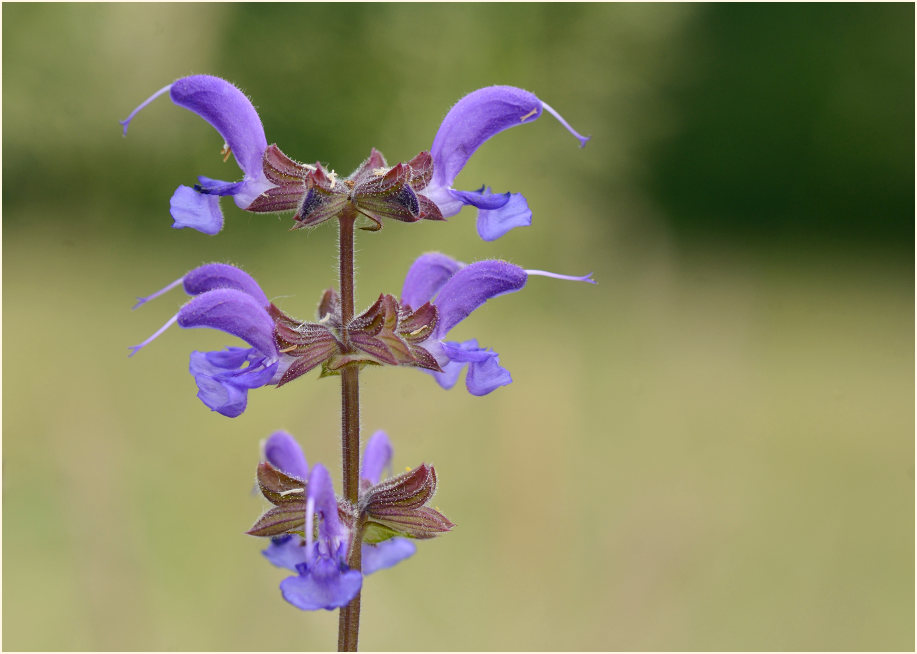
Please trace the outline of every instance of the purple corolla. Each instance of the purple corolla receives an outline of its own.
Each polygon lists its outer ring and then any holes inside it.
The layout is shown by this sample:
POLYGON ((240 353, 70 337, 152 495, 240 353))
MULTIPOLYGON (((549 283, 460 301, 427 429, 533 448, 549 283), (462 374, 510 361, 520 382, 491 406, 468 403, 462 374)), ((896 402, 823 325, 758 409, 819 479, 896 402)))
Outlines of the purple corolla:
POLYGON ((237 417, 246 409, 248 390, 276 382, 292 360, 278 352, 273 337, 274 323, 267 309, 270 302, 256 281, 244 271, 227 264, 213 263, 198 267, 154 294, 140 299, 135 308, 181 284, 191 299, 161 328, 140 344, 131 347, 131 356, 150 343, 175 322, 182 328, 205 327, 216 329, 241 338, 251 347, 230 347, 221 351, 191 352, 189 369, 199 388, 198 397, 210 409, 228 417, 237 417))
POLYGON ((499 364, 499 355, 492 350, 480 347, 476 339, 458 342, 444 340, 450 330, 488 300, 500 295, 521 290, 531 275, 544 276, 567 280, 594 283, 590 274, 580 277, 563 275, 537 270, 526 270, 504 261, 486 260, 466 265, 440 253, 427 253, 417 259, 407 273, 402 291, 401 304, 413 308, 430 301, 437 309, 438 317, 435 327, 428 339, 420 343, 437 361, 443 372, 431 372, 441 386, 448 389, 454 386, 462 370, 467 366, 466 387, 471 394, 481 396, 512 382, 511 374, 499 364))
POLYGON ((303 610, 332 609, 344 606, 360 591, 363 577, 359 571, 349 569, 346 563, 350 536, 349 530, 339 519, 337 501, 328 471, 322 464, 316 464, 310 472, 307 484, 304 533, 305 537, 302 547, 302 560, 295 564, 296 575, 285 579, 279 584, 283 597, 290 603, 303 610), (316 515, 319 519, 316 538, 314 524, 316 515))
MULTIPOLYGON (((297 575, 286 578, 280 586, 284 599, 303 610, 332 609, 346 605, 361 588, 361 573, 347 567, 347 549, 352 546, 352 529, 344 521, 326 469, 317 463, 310 472, 305 457, 295 439, 286 432, 275 432, 265 443, 264 451, 266 461, 285 474, 304 482, 305 503, 305 521, 302 527, 304 536, 291 533, 274 536, 263 554, 274 565, 292 570, 297 575), (317 535, 314 526, 314 516, 319 516, 317 535)), ((362 576, 394 565, 416 553, 416 546, 408 538, 394 537, 375 544, 362 542, 362 576)), ((361 473, 363 492, 379 484, 383 471, 391 466, 392 447, 385 433, 379 430, 367 443, 361 473)))
POLYGON ((207 75, 195 75, 181 78, 159 90, 135 109, 122 123, 125 136, 129 125, 138 112, 159 96, 167 92, 174 103, 199 115, 214 127, 224 140, 224 162, 231 152, 244 175, 240 182, 227 182, 200 176, 199 183, 193 187, 180 185, 171 198, 170 206, 175 228, 189 227, 207 234, 216 234, 222 229, 223 217, 219 204, 219 196, 231 196, 240 208, 245 209, 262 193, 273 186, 263 173, 263 157, 267 144, 262 123, 252 103, 238 88, 223 79, 207 75))
POLYGON ((496 240, 515 227, 530 225, 532 214, 524 197, 518 193, 493 194, 483 187, 476 191, 460 191, 452 188, 453 182, 474 152, 487 140, 505 129, 535 121, 545 111, 556 117, 566 129, 576 136, 582 148, 590 138, 579 134, 552 108, 529 91, 509 86, 490 86, 475 91, 465 96, 448 112, 435 137, 430 151, 434 166, 432 178, 423 193, 437 205, 444 218, 455 215, 467 204, 479 209, 477 224, 479 236, 486 241, 496 240))

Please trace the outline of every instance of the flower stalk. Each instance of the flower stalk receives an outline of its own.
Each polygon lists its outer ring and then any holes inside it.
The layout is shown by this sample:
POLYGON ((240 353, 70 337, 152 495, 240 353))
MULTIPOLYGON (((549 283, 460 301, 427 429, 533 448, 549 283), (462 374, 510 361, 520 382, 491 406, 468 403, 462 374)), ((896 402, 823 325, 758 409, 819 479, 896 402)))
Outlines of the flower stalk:
POLYGON ((532 93, 512 86, 489 86, 468 94, 449 110, 430 146, 409 160, 391 166, 377 149, 350 175, 343 179, 320 163, 298 163, 268 141, 256 109, 242 91, 224 79, 195 74, 163 87, 121 121, 124 133, 139 111, 161 94, 207 121, 223 139, 222 159, 235 158, 243 178, 233 182, 199 176, 193 186, 179 185, 169 202, 174 228, 190 228, 213 236, 224 227, 220 199, 229 195, 240 209, 256 213, 293 211, 294 231, 337 219, 339 226, 339 291, 325 290, 314 321, 302 321, 283 313, 245 270, 221 262, 201 265, 135 304, 139 306, 179 286, 191 299, 151 337, 130 349, 134 355, 172 326, 215 329, 243 340, 247 346, 191 353, 189 367, 203 405, 231 419, 246 411, 249 391, 266 386, 281 387, 320 367, 320 377, 341 377, 341 436, 343 496, 336 495, 329 470, 319 462, 310 466, 293 436, 277 431, 264 441, 255 479, 270 507, 246 533, 271 540, 262 553, 272 565, 291 571, 279 586, 284 600, 304 611, 340 609, 338 651, 357 651, 363 578, 415 555, 415 540, 428 540, 449 531, 456 525, 430 504, 437 487, 437 471, 426 462, 393 476, 391 443, 381 429, 368 439, 360 462, 359 372, 365 367, 409 366, 431 375, 442 388, 452 388, 463 373, 469 394, 482 397, 513 381, 496 352, 472 339, 460 342, 447 338, 452 329, 492 298, 524 289, 531 275, 594 283, 590 275, 579 277, 523 268, 499 259, 482 260, 467 264, 435 251, 420 256, 407 272, 400 298, 386 292, 357 316, 355 310, 354 230, 359 217, 372 223, 361 228, 376 233, 388 222, 443 221, 467 206, 477 209, 477 233, 489 242, 532 222, 532 213, 522 193, 495 193, 486 184, 473 192, 452 187, 473 152, 499 132, 534 121, 547 111, 584 146, 588 138, 577 133, 557 112, 532 93))
MULTIPOLYGON (((355 507, 358 503, 360 482, 360 463, 359 458, 360 436, 359 413, 359 367, 355 364, 350 364, 341 369, 342 429, 341 435, 344 499, 355 507)), ((345 348, 350 348, 350 341, 347 327, 354 315, 354 229, 357 213, 349 204, 339 216, 339 279, 341 298, 342 336, 345 348)), ((357 651, 359 628, 361 594, 358 592, 351 602, 340 609, 339 620, 338 651, 357 651)), ((361 530, 358 525, 354 530, 354 540, 349 549, 347 563, 351 570, 361 571, 361 530)))

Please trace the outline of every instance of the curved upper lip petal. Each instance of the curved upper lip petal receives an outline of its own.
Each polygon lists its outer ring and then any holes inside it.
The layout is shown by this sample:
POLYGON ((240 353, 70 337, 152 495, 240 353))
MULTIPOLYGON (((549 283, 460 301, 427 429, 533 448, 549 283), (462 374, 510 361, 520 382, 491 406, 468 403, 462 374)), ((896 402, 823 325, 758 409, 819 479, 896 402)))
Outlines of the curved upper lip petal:
POLYGON ((262 123, 251 101, 234 85, 220 78, 207 75, 196 75, 179 79, 170 86, 170 97, 174 103, 197 114, 216 129, 229 147, 247 178, 259 178, 263 175, 262 159, 267 143, 262 123))
POLYGON ((434 161, 433 183, 440 186, 450 186, 471 156, 483 143, 496 134, 511 127, 536 120, 542 113, 542 102, 532 93, 512 86, 490 86, 475 91, 465 96, 456 103, 445 117, 434 139, 430 152, 434 161))
POLYGON ((273 320, 259 301, 247 293, 233 288, 219 288, 198 295, 182 307, 178 314, 178 323, 182 328, 197 327, 207 327, 220 330, 240 338, 265 355, 276 359, 278 355, 273 337, 273 320))
POLYGON ((535 94, 520 88, 509 86, 490 86, 475 91, 465 96, 456 103, 445 117, 434 139, 430 152, 434 161, 433 181, 435 185, 449 187, 475 151, 487 140, 501 131, 519 125, 535 121, 546 110, 557 118, 559 122, 579 140, 581 147, 589 140, 574 130, 558 112, 538 98, 535 94))
POLYGON ((494 260, 485 260, 468 265, 456 272, 442 287, 434 303, 439 313, 439 321, 436 327, 435 336, 440 339, 473 311, 490 299, 499 295, 520 290, 526 285, 527 273, 519 267, 504 261, 494 260))

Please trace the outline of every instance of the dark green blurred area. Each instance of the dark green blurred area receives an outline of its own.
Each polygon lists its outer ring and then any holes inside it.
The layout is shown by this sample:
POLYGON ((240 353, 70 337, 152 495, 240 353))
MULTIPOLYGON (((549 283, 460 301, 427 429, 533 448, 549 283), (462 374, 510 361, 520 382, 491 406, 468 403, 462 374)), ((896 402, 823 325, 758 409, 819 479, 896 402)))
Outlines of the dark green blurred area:
POLYGON ((677 134, 659 146, 651 160, 650 186, 679 230, 702 238, 710 232, 769 241, 796 238, 817 243, 856 242, 898 249, 904 257, 912 254, 914 202, 914 100, 914 29, 906 6, 786 4, 775 6, 747 4, 703 7, 691 37, 695 56, 684 65, 683 74, 669 86, 664 100, 679 109, 677 134))
POLYGON ((276 586, 285 575, 257 554, 263 544, 242 534, 264 507, 250 492, 260 439, 283 427, 300 438, 309 461, 338 466, 338 383, 314 378, 251 394, 249 411, 234 421, 210 413, 198 402, 187 368, 188 351, 229 346, 229 336, 174 328, 130 361, 126 347, 147 337, 182 304, 178 290, 132 313, 131 303, 207 260, 243 265, 289 313, 307 318, 336 272, 334 227, 289 233, 290 218, 246 214, 224 199, 226 227, 216 238, 169 228, 168 198, 199 174, 234 180, 239 170, 218 158, 222 139, 199 118, 161 98, 138 114, 124 140, 116 121, 156 90, 180 76, 209 72, 237 83, 256 104, 269 140, 300 161, 321 161, 345 175, 377 147, 394 163, 429 147, 447 108, 474 88, 505 83, 530 89, 592 139, 584 150, 550 117, 500 134, 474 154, 455 186, 523 192, 534 212, 534 225, 487 244, 477 238, 470 209, 442 224, 394 225, 358 237, 358 302, 365 307, 381 292, 397 292, 408 264, 422 252, 437 249, 466 261, 494 257, 566 274, 596 273, 597 287, 536 279, 521 293, 497 299, 455 331, 496 349, 516 381, 484 399, 442 389, 416 370, 371 371, 365 375, 362 422, 366 434, 384 427, 395 445, 395 467, 433 461, 441 481, 436 503, 459 527, 446 537, 421 544, 414 559, 366 579, 361 645, 371 650, 914 650, 914 5, 905 4, 334 4, 4 4, 3 13, 3 648, 13 650, 311 650, 335 645, 336 615, 299 612, 282 601, 276 586))

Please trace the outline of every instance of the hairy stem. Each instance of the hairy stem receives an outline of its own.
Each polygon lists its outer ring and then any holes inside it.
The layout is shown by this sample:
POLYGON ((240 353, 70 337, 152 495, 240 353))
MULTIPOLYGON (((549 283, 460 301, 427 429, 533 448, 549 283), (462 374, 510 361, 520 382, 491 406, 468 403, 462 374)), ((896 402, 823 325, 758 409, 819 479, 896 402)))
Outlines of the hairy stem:
MULTIPOLYGON (((356 506, 359 492, 359 451, 360 443, 359 420, 359 369, 352 364, 341 369, 343 492, 347 501, 356 506)), ((342 308, 342 334, 345 346, 350 347, 347 326, 354 314, 354 227, 356 212, 348 207, 339 216, 339 253, 340 272, 339 277, 342 308)), ((351 602, 340 610, 338 646, 338 651, 357 651, 361 596, 359 592, 351 602)), ((357 528, 354 535, 355 541, 349 549, 348 566, 353 570, 361 571, 361 536, 357 528)))

